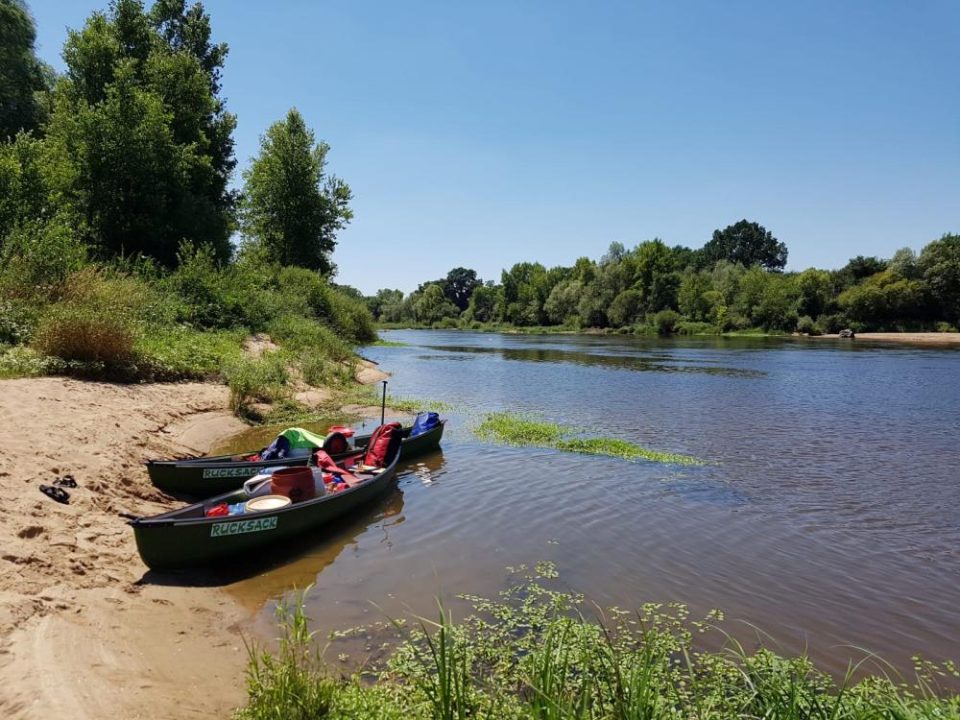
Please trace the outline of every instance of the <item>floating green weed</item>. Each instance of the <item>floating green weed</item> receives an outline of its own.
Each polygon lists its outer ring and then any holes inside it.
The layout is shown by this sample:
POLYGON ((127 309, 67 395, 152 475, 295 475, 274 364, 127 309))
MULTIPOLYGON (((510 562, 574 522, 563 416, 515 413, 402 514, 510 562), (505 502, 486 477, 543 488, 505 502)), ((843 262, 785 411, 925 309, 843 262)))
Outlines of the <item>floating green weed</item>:
POLYGON ((624 440, 612 438, 574 438, 560 441, 555 447, 561 450, 585 454, 600 455, 623 458, 628 460, 639 459, 668 464, 689 465, 703 465, 703 460, 687 455, 650 450, 624 440))
POLYGON ((481 438, 495 441, 506 444, 520 446, 535 446, 554 447, 567 432, 565 428, 557 424, 535 419, 531 417, 518 415, 506 412, 495 412, 487 415, 484 419, 475 429, 475 433, 481 438))
POLYGON ((510 445, 553 448, 569 452, 616 457, 629 460, 644 460, 668 464, 691 465, 703 465, 703 461, 692 456, 651 450, 625 440, 613 438, 592 438, 568 437, 575 433, 571 428, 558 424, 537 419, 533 417, 506 412, 497 412, 486 415, 482 422, 474 428, 475 434, 480 438, 510 445))
POLYGON ((372 343, 372 346, 383 347, 407 347, 411 346, 407 343, 398 341, 379 339, 372 343))

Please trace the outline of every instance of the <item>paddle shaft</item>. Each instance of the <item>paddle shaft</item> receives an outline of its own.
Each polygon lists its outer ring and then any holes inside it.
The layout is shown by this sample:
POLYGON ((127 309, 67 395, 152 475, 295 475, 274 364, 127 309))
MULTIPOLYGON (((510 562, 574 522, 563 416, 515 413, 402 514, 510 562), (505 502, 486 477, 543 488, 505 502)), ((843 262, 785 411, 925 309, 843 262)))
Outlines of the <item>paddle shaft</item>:
POLYGON ((383 393, 382 397, 381 420, 381 425, 383 425, 385 421, 385 412, 386 396, 387 380, 383 380, 383 393))

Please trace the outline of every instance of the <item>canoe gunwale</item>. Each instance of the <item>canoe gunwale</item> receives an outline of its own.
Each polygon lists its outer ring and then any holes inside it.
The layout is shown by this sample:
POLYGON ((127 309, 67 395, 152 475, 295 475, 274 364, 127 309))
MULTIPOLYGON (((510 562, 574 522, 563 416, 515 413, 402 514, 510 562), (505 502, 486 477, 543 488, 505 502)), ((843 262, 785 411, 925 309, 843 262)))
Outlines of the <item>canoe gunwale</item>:
MULTIPOLYGON (((195 517, 178 519, 175 515, 200 506, 217 505, 222 499, 236 495, 239 491, 236 490, 154 516, 140 517, 126 521, 133 528, 151 528, 175 526, 180 527, 218 523, 248 517, 246 513, 240 516, 195 517)), ((327 493, 309 500, 291 504, 281 508, 250 513, 250 517, 273 515, 281 515, 305 510, 323 503, 347 497, 374 484, 388 474, 394 474, 400 459, 400 453, 398 452, 391 464, 378 473, 353 486, 335 493, 327 493)))

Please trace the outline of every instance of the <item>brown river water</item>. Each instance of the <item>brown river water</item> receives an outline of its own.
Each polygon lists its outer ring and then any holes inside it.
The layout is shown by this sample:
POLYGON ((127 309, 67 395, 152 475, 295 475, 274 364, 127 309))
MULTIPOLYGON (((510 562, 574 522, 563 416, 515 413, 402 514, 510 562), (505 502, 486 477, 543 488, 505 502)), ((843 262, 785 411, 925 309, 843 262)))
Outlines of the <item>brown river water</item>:
MULTIPOLYGON (((560 586, 581 591, 600 606, 637 607, 646 601, 686 602, 695 614, 724 609, 726 630, 751 646, 762 629, 767 643, 785 653, 808 651, 821 667, 839 673, 866 648, 906 671, 913 653, 935 660, 960 658, 960 350, 797 339, 640 339, 617 336, 527 336, 435 331, 397 331, 384 334, 406 347, 370 347, 363 352, 393 374, 388 392, 399 397, 443 400, 453 408, 440 452, 402 464, 396 488, 361 513, 281 553, 226 589, 255 613, 254 634, 271 635, 275 602, 312 583, 307 610, 320 633, 416 613, 434 616, 438 597, 459 611, 456 594, 494 595, 511 581, 506 567, 547 560, 557 564, 560 586), (593 435, 622 438, 653 449, 695 455, 709 464, 693 467, 592 457, 534 448, 505 447, 477 440, 470 430, 486 413, 499 410, 533 413, 593 435)), ((265 444, 274 430, 258 430, 235 440, 231 449, 265 444)))

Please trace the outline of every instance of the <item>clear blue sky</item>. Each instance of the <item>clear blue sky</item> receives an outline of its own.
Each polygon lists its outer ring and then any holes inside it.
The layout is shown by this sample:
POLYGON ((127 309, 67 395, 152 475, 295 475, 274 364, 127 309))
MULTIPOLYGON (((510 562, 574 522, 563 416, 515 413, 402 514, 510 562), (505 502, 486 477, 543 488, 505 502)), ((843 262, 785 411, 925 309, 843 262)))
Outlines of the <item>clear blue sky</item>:
MULTIPOLYGON (((762 223, 790 247, 789 269, 842 266, 854 254, 890 256, 899 246, 918 248, 947 231, 960 233, 960 2, 867 0, 614 2, 511 1, 455 2, 352 2, 209 0, 215 38, 231 46, 223 81, 229 109, 238 116, 236 142, 241 169, 257 151, 259 134, 294 105, 331 148, 330 169, 352 185, 356 217, 334 253, 341 281, 370 293, 383 286, 408 290, 459 265, 475 268, 484 279, 499 279, 500 270, 522 260, 569 265, 581 254, 598 258, 613 240, 629 246, 653 237, 699 248, 714 231, 744 217, 762 223)), ((106 0, 33 0, 40 56, 58 67, 67 27, 79 27, 92 9, 106 7, 106 0)))

